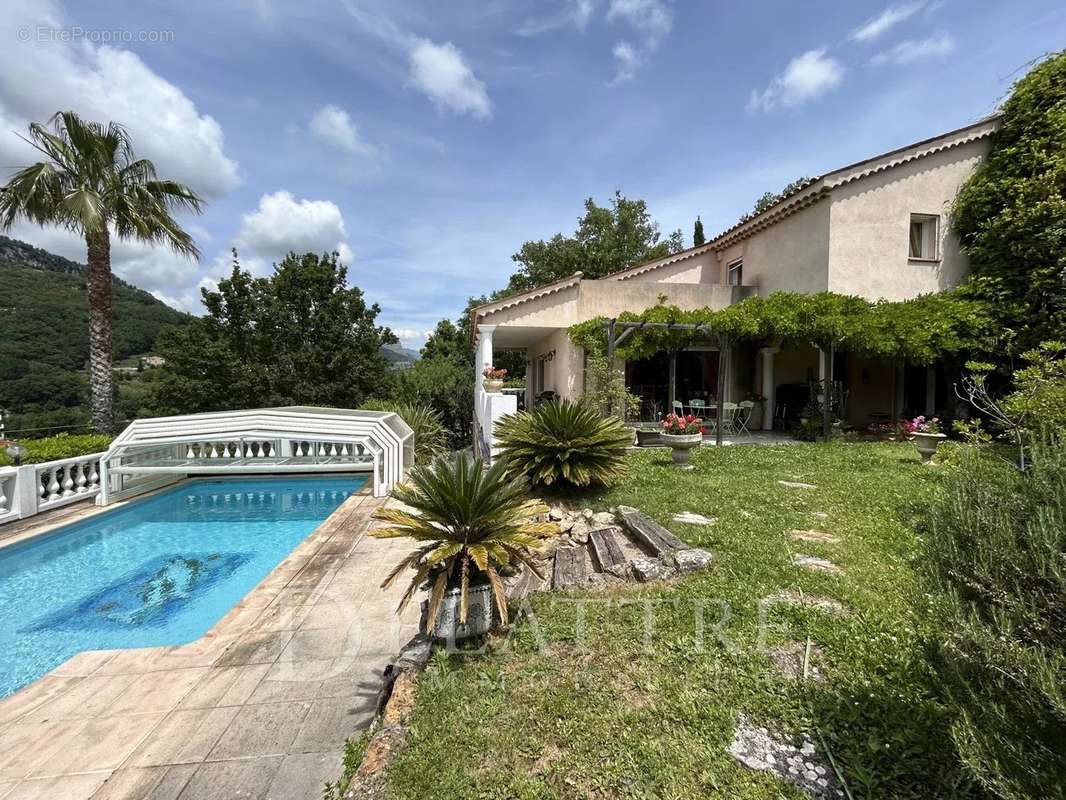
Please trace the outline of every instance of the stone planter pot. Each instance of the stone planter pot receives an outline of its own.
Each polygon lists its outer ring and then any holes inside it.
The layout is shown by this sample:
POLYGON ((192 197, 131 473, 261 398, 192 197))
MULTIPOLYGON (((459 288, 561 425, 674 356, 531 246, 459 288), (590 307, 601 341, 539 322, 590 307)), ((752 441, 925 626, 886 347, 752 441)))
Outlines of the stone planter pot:
POLYGON ((675 463, 680 465, 689 463, 690 457, 690 450, 695 447, 699 447, 702 443, 702 434, 698 433, 694 434, 674 434, 660 433, 660 439, 662 443, 672 448, 672 458, 675 463))
POLYGON ((946 438, 946 435, 942 433, 928 433, 914 432, 912 436, 922 460, 927 463, 931 461, 936 452, 940 442, 946 438))
POLYGON ((503 389, 504 381, 502 380, 484 379, 484 388, 487 393, 498 393, 503 389))
POLYGON ((659 430, 643 428, 637 428, 636 433, 636 438, 637 446, 642 447, 647 447, 658 446, 662 444, 661 434, 659 430))
MULTIPOLYGON (((433 633, 434 637, 444 640, 459 640, 487 633, 492 627, 494 619, 494 609, 491 588, 488 584, 468 588, 468 610, 466 625, 459 625, 460 590, 456 588, 446 592, 442 601, 441 607, 433 633)), ((428 604, 423 603, 423 612, 428 604)))

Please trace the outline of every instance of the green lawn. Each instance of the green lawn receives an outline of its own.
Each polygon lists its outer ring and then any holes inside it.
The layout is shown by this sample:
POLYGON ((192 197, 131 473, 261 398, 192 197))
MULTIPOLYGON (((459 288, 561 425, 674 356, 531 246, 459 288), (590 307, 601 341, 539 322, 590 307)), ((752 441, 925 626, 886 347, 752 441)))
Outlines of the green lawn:
POLYGON ((580 500, 597 510, 620 504, 639 506, 687 541, 714 551, 717 563, 707 571, 676 581, 580 595, 598 601, 588 604, 584 638, 575 636, 575 604, 566 596, 540 595, 532 603, 536 624, 523 617, 514 636, 477 655, 436 656, 422 679, 409 747, 391 770, 391 785, 396 798, 794 798, 806 796, 767 775, 749 772, 726 755, 738 711, 767 726, 824 735, 854 797, 912 798, 977 796, 957 783, 942 707, 935 698, 935 682, 923 651, 919 593, 913 571, 920 543, 911 525, 919 508, 934 492, 943 468, 921 466, 911 444, 835 444, 766 448, 703 448, 694 455, 695 470, 678 471, 661 450, 633 454, 628 480, 613 491, 580 500), (775 673, 759 640, 759 600, 784 588, 833 597, 853 609, 848 617, 778 606, 768 613, 768 645, 810 638, 824 650, 824 684, 802 683, 775 673), (844 577, 815 573, 791 565, 792 551, 825 556, 846 569, 844 577), (841 536, 840 544, 794 543, 785 531, 814 528, 841 536), (687 510, 718 518, 716 526, 702 528, 671 522, 672 514, 687 510), (654 635, 646 646, 644 599, 653 600, 654 635), (701 600, 707 610, 703 645, 697 640, 696 609, 701 600), (732 611, 721 638, 713 633, 724 601, 732 611), (817 489, 795 489, 778 485, 778 479, 816 483, 817 489))

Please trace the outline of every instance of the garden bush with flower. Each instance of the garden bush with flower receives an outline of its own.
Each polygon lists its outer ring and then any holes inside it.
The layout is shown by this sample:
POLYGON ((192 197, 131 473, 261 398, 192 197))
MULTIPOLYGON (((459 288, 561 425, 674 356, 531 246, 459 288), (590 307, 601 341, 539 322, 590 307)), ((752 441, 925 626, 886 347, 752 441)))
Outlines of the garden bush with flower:
POLYGON ((672 413, 666 416, 662 422, 662 433, 669 435, 688 435, 699 434, 703 432, 703 420, 693 415, 685 415, 683 416, 672 413))
POLYGON ((483 377, 488 380, 505 380, 509 370, 502 368, 496 368, 491 365, 486 364, 483 370, 483 377))

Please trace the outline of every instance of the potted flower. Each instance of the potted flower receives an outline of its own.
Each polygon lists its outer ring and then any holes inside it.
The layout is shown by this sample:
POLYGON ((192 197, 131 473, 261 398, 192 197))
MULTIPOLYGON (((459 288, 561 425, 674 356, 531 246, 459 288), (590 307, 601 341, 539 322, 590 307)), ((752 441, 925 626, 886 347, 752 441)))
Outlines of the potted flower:
POLYGON ((398 614, 421 589, 429 593, 423 607, 422 631, 450 641, 488 633, 496 621, 506 624, 509 615, 502 576, 524 566, 542 578, 529 551, 542 545, 545 538, 560 533, 556 523, 537 521, 549 511, 545 504, 529 499, 526 481, 509 479, 502 459, 487 469, 482 461, 462 452, 452 461, 440 458, 430 466, 416 466, 409 472, 405 483, 395 486, 392 495, 406 507, 378 509, 373 516, 388 525, 368 531, 376 538, 412 538, 418 547, 399 562, 381 585, 385 589, 399 578, 410 576, 410 582, 397 610, 398 614))
POLYGON ((917 416, 912 420, 903 420, 903 427, 915 441, 918 451, 922 458, 923 462, 929 462, 937 451, 940 441, 947 437, 941 430, 940 421, 938 417, 917 416))
POLYGON ((687 464, 690 459, 690 452, 691 448, 700 446, 702 442, 703 420, 692 415, 681 416, 671 413, 664 418, 660 436, 661 442, 672 448, 672 458, 676 464, 687 464))
POLYGON ((495 368, 487 363, 483 371, 485 391, 489 393, 496 393, 502 390, 508 370, 495 368))

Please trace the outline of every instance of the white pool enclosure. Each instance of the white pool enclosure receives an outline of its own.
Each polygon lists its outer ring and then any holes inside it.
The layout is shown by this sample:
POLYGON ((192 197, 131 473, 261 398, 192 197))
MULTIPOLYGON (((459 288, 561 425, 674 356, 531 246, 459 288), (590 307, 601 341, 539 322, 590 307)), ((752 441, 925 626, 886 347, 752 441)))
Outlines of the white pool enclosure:
POLYGON ((206 413, 134 420, 112 443, 100 460, 98 505, 106 505, 188 477, 210 475, 371 472, 374 496, 384 496, 414 463, 414 433, 396 413, 332 408, 299 406, 206 413))

